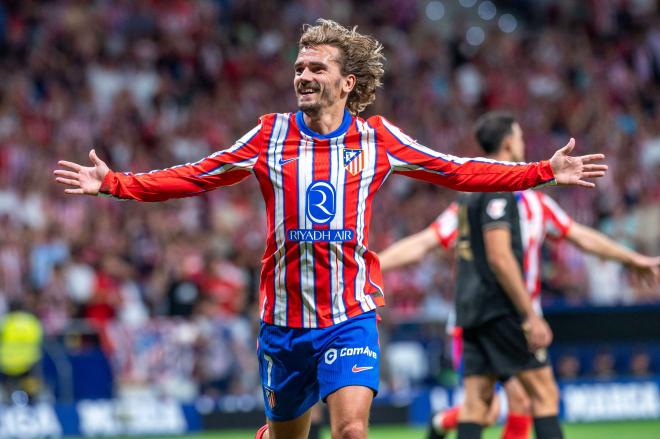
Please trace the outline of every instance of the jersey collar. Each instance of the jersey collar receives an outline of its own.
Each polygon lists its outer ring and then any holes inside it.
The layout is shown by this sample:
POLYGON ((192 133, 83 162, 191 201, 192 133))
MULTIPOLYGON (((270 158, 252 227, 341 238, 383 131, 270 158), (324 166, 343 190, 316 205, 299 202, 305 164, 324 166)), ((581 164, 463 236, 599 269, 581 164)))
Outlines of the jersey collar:
POLYGON ((305 123, 302 110, 296 113, 296 122, 301 132, 311 137, 319 139, 328 139, 338 137, 346 133, 348 130, 352 122, 352 117, 349 111, 345 109, 343 119, 341 125, 337 129, 330 133, 324 135, 316 132, 310 129, 305 123))

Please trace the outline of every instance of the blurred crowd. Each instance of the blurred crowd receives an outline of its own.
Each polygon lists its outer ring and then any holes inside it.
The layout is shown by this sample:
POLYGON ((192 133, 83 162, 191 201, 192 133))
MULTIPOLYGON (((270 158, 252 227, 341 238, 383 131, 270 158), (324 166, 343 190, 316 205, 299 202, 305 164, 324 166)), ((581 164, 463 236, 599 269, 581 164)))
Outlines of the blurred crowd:
MULTIPOLYGON (((150 319, 171 317, 185 325, 172 338, 193 341, 197 354, 185 368, 213 389, 243 391, 250 383, 237 384, 230 379, 255 368, 251 340, 240 335, 255 325, 257 284, 265 233, 264 206, 255 180, 190 199, 153 204, 65 196, 51 176, 60 158, 85 163, 91 146, 115 170, 145 171, 193 161, 227 146, 253 126, 261 113, 296 111, 292 88, 293 68, 301 25, 325 16, 353 26, 382 40, 387 58, 385 84, 364 116, 382 113, 424 144, 455 155, 480 155, 470 126, 485 110, 514 110, 524 130, 529 161, 546 158, 573 135, 580 153, 605 152, 610 171, 597 190, 547 189, 577 221, 597 227, 631 247, 650 254, 660 254, 660 21, 656 2, 648 0, 587 2, 498 0, 495 19, 480 18, 475 1, 433 2, 410 0, 347 1, 183 0, 69 0, 54 2, 15 0, 0 3, 0 314, 18 303, 39 317, 46 337, 59 335, 75 320, 98 330, 125 380, 140 380, 139 362, 124 357, 134 334, 150 341, 150 319), (495 24, 505 12, 514 16, 516 25, 503 30, 495 24), (225 365, 203 359, 221 358, 228 348, 232 353, 225 365), (477 26, 485 38, 465 38, 477 26)), ((652 302, 657 294, 631 281, 620 265, 584 257, 561 242, 545 248, 544 287, 547 304, 611 304, 652 302)), ((456 194, 402 177, 392 177, 377 196, 370 245, 377 251, 396 239, 427 226, 456 194)), ((439 254, 416 267, 387 275, 390 320, 444 320, 453 298, 451 256, 439 254)), ((148 343, 132 342, 144 350, 148 343)))

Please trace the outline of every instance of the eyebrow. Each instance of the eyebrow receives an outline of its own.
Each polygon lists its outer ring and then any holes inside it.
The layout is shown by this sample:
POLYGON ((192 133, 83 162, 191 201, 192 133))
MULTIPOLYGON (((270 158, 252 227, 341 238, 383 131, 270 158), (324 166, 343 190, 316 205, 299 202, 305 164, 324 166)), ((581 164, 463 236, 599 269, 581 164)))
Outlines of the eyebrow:
MULTIPOLYGON (((327 67, 327 64, 323 62, 316 61, 312 61, 308 63, 307 64, 307 65, 311 66, 322 67, 327 67)), ((301 61, 299 61, 294 64, 294 68, 297 68, 302 66, 306 64, 305 62, 301 61)))

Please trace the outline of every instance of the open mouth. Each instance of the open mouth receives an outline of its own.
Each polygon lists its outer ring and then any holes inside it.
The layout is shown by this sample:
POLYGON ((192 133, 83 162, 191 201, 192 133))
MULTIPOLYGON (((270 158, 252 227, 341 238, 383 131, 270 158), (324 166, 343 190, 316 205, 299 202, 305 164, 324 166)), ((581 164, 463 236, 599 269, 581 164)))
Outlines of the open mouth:
POLYGON ((312 88, 302 88, 298 90, 299 94, 304 96, 306 95, 310 95, 315 93, 318 92, 318 89, 312 88))

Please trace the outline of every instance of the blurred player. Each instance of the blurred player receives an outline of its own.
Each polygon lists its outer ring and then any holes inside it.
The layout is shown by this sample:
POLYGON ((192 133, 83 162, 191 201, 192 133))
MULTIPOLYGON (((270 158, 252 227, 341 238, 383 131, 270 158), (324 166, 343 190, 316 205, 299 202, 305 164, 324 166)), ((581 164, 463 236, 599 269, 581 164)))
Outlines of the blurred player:
POLYGON ((304 26, 294 67, 293 81, 299 112, 262 115, 258 125, 237 141, 233 146, 194 163, 142 174, 112 172, 91 150, 92 168, 61 160, 66 170, 56 170, 57 181, 68 186, 65 193, 109 196, 142 201, 156 201, 197 195, 221 186, 235 184, 253 174, 257 178, 266 204, 268 235, 262 265, 260 288, 261 325, 258 340, 258 356, 268 424, 257 433, 257 438, 287 439, 306 438, 310 422, 310 408, 320 399, 327 401, 333 438, 365 438, 371 401, 378 389, 379 351, 375 309, 385 304, 377 255, 368 250, 368 227, 374 194, 391 173, 398 173, 464 191, 520 190, 554 182, 590 187, 595 185, 582 179, 602 176, 607 166, 588 163, 603 158, 602 154, 568 157, 574 145, 573 138, 548 161, 530 164, 498 162, 480 159, 463 159, 439 153, 416 142, 384 118, 376 115, 365 121, 356 115, 373 102, 383 74, 382 46, 374 39, 326 20, 319 20, 316 26, 304 26))
MULTIPOLYGON (((528 437, 531 424, 528 411, 530 397, 536 432, 539 438, 562 437, 557 419, 558 403, 557 387, 546 358, 545 349, 552 339, 551 331, 541 316, 540 297, 540 250, 544 238, 566 239, 584 251, 605 258, 620 261, 648 281, 657 281, 660 259, 648 257, 627 249, 595 230, 575 222, 546 194, 529 190, 513 194, 475 194, 464 196, 461 203, 452 203, 427 229, 396 242, 379 254, 383 271, 418 262, 427 252, 439 247, 449 250, 456 248, 461 267, 457 287, 458 318, 461 325, 457 332, 466 331, 465 345, 466 409, 453 408, 434 416, 429 438, 442 438, 446 432, 456 428, 459 418, 468 426, 458 434, 462 437, 479 437, 482 426, 494 423, 497 417, 491 404, 495 401, 492 390, 496 378, 504 379, 510 413, 502 436, 507 439, 528 437), (528 352, 524 336, 537 354, 528 352), (522 387, 516 377, 517 373, 521 375, 522 387), (475 233, 484 237, 475 239, 475 233)), ((523 131, 513 117, 507 113, 493 112, 485 115, 477 122, 475 132, 477 139, 487 156, 496 160, 520 161, 524 159, 523 131)))

